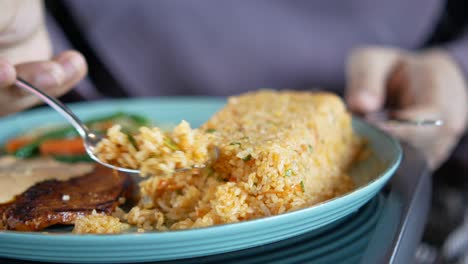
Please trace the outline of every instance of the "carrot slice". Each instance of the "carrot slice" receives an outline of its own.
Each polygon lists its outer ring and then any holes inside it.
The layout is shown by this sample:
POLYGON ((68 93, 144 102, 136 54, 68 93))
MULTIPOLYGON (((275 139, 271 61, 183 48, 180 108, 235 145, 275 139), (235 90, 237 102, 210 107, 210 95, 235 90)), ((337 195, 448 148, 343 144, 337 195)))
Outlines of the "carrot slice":
POLYGON ((41 143, 40 147, 39 147, 41 155, 70 155, 85 154, 86 152, 84 147, 82 138, 78 138, 56 139, 47 140, 41 143))
POLYGON ((19 138, 15 138, 8 140, 6 144, 5 143, 5 148, 8 153, 13 153, 24 146, 32 142, 32 140, 31 138, 23 137, 17 137, 19 138))

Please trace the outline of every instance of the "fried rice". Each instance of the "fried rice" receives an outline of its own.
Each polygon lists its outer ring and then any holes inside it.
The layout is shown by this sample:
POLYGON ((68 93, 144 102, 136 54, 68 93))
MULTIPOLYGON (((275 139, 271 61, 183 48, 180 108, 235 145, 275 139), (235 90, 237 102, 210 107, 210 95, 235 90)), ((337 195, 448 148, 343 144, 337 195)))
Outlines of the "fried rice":
POLYGON ((362 146, 361 141, 353 132, 350 115, 339 97, 329 93, 321 93, 263 90, 229 98, 227 105, 198 129, 191 129, 187 122, 183 122, 172 132, 166 134, 155 128, 142 128, 133 143, 116 126, 110 130, 106 141, 101 142, 98 154, 106 160, 122 166, 141 169, 145 175, 152 175, 140 183, 141 201, 125 216, 128 223, 145 230, 168 230, 194 228, 236 222, 284 213, 313 205, 343 194, 354 188, 353 180, 345 173, 362 146), (179 172, 174 170, 179 166, 202 163, 208 163, 205 168, 179 172), (210 159, 209 151, 215 146, 218 151, 217 159, 210 159), (178 149, 169 147, 164 142, 166 136, 178 149))
POLYGON ((151 128, 145 127, 141 127, 138 134, 134 135, 129 134, 122 131, 120 125, 115 125, 108 130, 107 135, 98 145, 95 151, 100 160, 123 167, 140 170, 143 176, 150 175, 172 174, 177 169, 191 167, 205 163, 209 157, 208 148, 208 136, 196 130, 192 130, 186 121, 182 121, 172 132, 163 132, 160 128, 156 127, 151 128))
POLYGON ((98 214, 95 210, 93 213, 89 215, 81 217, 75 220, 75 224, 74 228, 72 232, 78 234, 85 234, 89 233, 98 234, 117 234, 129 228, 128 224, 120 222, 119 218, 102 214, 98 214))

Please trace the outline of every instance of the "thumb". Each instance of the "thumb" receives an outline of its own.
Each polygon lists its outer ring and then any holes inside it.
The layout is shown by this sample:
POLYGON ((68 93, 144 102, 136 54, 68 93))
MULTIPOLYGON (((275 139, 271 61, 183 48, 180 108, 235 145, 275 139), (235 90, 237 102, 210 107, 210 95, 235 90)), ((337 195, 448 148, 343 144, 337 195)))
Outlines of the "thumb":
POLYGON ((9 63, 5 60, 0 59, 0 89, 2 89, 11 86, 14 82, 16 78, 16 71, 13 65, 9 63))
MULTIPOLYGON (((446 159, 450 152, 456 141, 453 137, 444 136, 444 126, 422 126, 393 123, 391 121, 379 124, 380 127, 398 138, 410 143, 421 151, 428 161, 430 167, 434 169, 443 161, 446 159)), ((436 120, 441 119, 440 111, 430 106, 422 105, 411 107, 391 112, 391 116, 397 119, 420 120, 425 119, 436 120)))
POLYGON ((351 110, 360 113, 364 113, 376 111, 383 107, 385 101, 386 87, 387 80, 394 67, 397 63, 401 56, 401 52, 395 49, 376 47, 364 47, 352 51, 346 66, 346 71, 347 85, 345 95, 345 99, 351 110))

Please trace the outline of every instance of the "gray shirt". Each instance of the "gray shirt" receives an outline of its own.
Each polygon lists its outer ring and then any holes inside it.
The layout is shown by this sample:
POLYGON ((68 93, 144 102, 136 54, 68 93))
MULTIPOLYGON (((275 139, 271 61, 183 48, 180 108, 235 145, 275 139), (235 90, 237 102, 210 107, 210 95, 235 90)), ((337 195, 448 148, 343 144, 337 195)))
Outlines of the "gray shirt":
MULTIPOLYGON (((134 96, 177 95, 229 95, 263 87, 304 89, 319 88, 340 92, 344 86, 344 63, 349 52, 353 47, 371 44, 398 47, 411 50, 418 49, 432 32, 443 8, 445 1, 439 0, 316 0, 273 1, 269 0, 208 0, 198 1, 180 0, 134 1, 120 0, 70 0, 66 3, 72 8, 74 17, 101 59, 115 77, 125 88, 129 94, 134 96)), ((468 39, 451 45, 450 49, 466 67, 468 62, 467 47, 468 39)), ((88 99, 98 96, 90 87, 78 88, 88 99)), ((54 38, 59 39, 61 35, 54 33, 54 38)))

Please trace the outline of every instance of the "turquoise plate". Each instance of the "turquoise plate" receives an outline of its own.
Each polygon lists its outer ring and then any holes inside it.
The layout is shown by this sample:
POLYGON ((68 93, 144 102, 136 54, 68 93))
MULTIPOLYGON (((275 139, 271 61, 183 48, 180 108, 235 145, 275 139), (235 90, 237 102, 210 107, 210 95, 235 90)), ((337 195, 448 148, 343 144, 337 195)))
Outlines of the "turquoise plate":
MULTIPOLYGON (((372 126, 358 119, 353 119, 353 126, 356 132, 367 139, 372 153, 369 158, 353 167, 350 173, 358 185, 357 189, 345 195, 305 209, 265 218, 237 223, 190 230, 163 232, 133 233, 114 235, 75 235, 68 232, 53 233, 0 231, 0 257, 42 261, 85 263, 102 263, 135 262, 181 259, 223 253, 248 248, 278 241, 316 230, 355 212, 377 194, 394 173, 400 163, 402 152, 399 144, 395 139, 372 126)), ((137 113, 149 116, 159 124, 176 123, 183 119, 187 120, 195 127, 200 125, 225 104, 225 99, 201 97, 170 97, 154 99, 133 99, 74 104, 70 106, 82 119, 86 119, 119 111, 137 113)), ((0 120, 0 143, 31 128, 53 123, 63 123, 64 119, 49 108, 43 108, 17 114, 0 120)))

